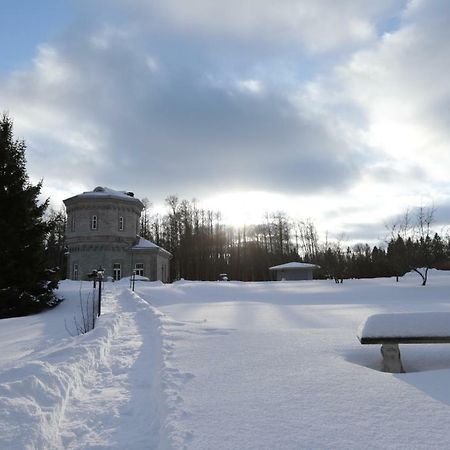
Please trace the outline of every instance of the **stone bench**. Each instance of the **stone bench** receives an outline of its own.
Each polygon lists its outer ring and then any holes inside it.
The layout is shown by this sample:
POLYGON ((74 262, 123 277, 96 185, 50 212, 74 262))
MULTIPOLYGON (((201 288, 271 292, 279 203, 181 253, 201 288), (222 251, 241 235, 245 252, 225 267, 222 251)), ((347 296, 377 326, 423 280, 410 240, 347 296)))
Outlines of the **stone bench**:
POLYGON ((383 371, 393 373, 404 373, 399 347, 399 344, 427 344, 450 343, 450 313, 444 312, 426 312, 422 313, 408 313, 376 314, 368 317, 360 326, 358 330, 358 338, 361 344, 365 345, 369 344, 381 344, 381 351, 383 358, 383 371))

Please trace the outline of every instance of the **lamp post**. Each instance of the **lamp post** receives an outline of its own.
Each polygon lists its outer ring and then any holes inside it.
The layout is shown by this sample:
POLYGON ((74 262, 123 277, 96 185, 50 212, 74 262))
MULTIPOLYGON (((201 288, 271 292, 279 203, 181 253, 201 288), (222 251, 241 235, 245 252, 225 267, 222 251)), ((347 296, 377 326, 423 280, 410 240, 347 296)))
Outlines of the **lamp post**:
POLYGON ((98 316, 102 315, 101 314, 101 302, 102 286, 102 282, 104 274, 104 269, 100 267, 97 271, 98 283, 99 283, 98 302, 98 316))
POLYGON ((132 289, 133 293, 135 289, 135 281, 136 271, 137 270, 133 269, 132 274, 132 289))
POLYGON ((132 288, 134 292, 134 287, 132 287, 132 274, 134 273, 133 266, 133 251, 131 248, 131 258, 130 275, 130 289, 132 288))

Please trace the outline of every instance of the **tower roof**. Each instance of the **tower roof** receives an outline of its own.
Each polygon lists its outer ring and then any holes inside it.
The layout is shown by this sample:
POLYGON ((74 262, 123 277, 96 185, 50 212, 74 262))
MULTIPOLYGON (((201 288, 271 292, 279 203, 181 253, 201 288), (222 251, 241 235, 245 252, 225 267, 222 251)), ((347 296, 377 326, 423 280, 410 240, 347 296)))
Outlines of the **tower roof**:
POLYGON ((133 202, 139 204, 143 207, 142 202, 138 198, 134 197, 134 193, 129 191, 120 191, 112 189, 108 187, 98 186, 91 191, 87 191, 64 200, 64 203, 71 200, 78 199, 92 199, 96 198, 100 199, 104 198, 105 199, 109 198, 116 199, 133 202))

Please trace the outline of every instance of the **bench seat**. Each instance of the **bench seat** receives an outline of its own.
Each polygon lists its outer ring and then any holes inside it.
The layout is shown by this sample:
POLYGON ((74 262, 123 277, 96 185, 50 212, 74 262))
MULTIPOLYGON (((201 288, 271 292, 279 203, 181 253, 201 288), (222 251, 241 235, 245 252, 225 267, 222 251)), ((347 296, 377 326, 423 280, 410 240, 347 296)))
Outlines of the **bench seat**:
POLYGON ((446 343, 450 343, 450 336, 420 336, 410 337, 400 336, 396 336, 384 337, 381 336, 377 337, 359 337, 360 343, 363 344, 384 344, 388 343, 407 344, 431 344, 446 343))
POLYGON ((360 325, 357 336, 361 344, 367 345, 374 344, 381 344, 381 352, 383 356, 383 370, 387 372, 396 373, 403 373, 404 371, 400 355, 399 344, 431 344, 450 343, 450 312, 424 312, 422 313, 405 313, 377 314, 370 316, 360 325))

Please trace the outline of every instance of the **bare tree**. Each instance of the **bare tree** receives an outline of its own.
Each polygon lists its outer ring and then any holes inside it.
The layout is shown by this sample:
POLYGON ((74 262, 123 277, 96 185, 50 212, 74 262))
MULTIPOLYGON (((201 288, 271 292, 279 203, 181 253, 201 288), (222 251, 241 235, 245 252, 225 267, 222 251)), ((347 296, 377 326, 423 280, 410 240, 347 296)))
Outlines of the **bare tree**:
POLYGON ((433 206, 427 207, 421 206, 414 210, 407 209, 398 221, 389 226, 391 236, 388 249, 391 251, 391 262, 403 271, 407 270, 411 270, 417 273, 421 278, 423 287, 427 282, 429 269, 433 267, 436 261, 435 255, 433 251, 432 226, 434 221, 435 207, 433 206))
POLYGON ((311 219, 306 220, 297 222, 295 228, 296 243, 299 239, 299 244, 298 248, 301 253, 305 257, 309 259, 316 259, 319 249, 319 240, 317 231, 315 226, 311 219))
POLYGON ((152 238, 151 234, 150 219, 150 211, 153 206, 149 199, 146 197, 142 199, 142 201, 144 208, 141 214, 140 225, 140 235, 146 239, 150 239, 152 238))
POLYGON ((427 282, 428 270, 433 267, 434 257, 432 249, 431 226, 434 220, 435 209, 433 205, 427 209, 422 206, 417 209, 416 217, 415 230, 417 237, 417 249, 414 261, 416 263, 413 269, 422 279, 422 286, 425 286, 427 282))

